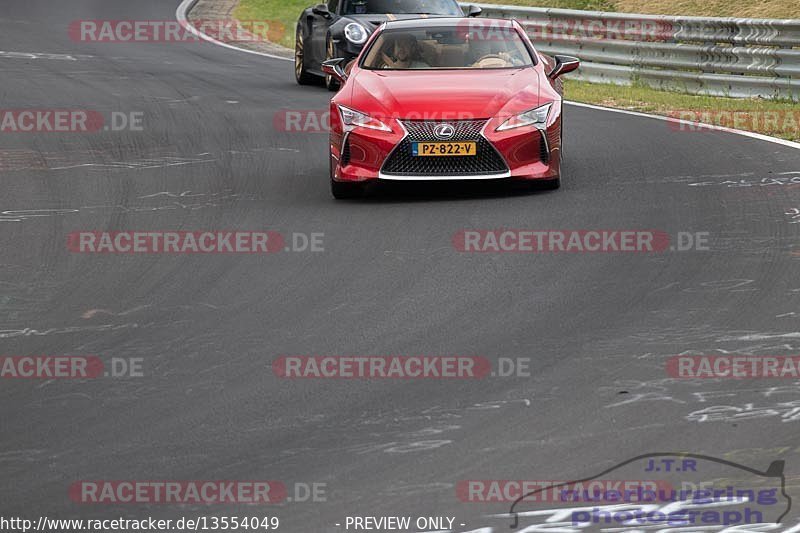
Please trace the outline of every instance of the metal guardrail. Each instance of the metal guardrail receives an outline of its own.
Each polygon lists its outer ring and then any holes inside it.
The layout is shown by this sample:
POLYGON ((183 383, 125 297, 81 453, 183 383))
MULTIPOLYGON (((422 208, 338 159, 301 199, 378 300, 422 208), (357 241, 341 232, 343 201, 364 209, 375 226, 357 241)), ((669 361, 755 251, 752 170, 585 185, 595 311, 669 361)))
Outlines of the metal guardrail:
POLYGON ((482 4, 463 4, 476 5, 483 9, 482 17, 517 19, 525 28, 539 50, 547 55, 564 54, 578 56, 582 61, 582 66, 574 75, 577 79, 627 85, 638 82, 657 88, 684 90, 690 93, 738 97, 788 98, 800 101, 800 20, 783 20, 732 18, 680 17, 482 4))

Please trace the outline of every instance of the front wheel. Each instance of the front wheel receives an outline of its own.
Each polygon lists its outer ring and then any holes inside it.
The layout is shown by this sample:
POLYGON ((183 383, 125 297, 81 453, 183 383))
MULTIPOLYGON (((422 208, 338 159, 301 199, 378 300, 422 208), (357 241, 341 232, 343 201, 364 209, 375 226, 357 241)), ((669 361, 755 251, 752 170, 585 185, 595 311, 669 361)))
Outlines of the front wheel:
POLYGON ((298 25, 296 33, 295 56, 295 74, 297 83, 301 85, 308 85, 314 82, 314 76, 307 72, 305 65, 305 43, 303 35, 302 28, 298 25))
POLYGON ((538 181, 534 186, 540 190, 555 190, 559 189, 561 185, 561 181, 560 177, 554 179, 538 181))
POLYGON ((364 193, 364 185, 361 183, 338 182, 331 179, 331 191, 334 198, 338 200, 341 199, 353 199, 362 197, 364 193))
MULTIPOLYGON (((335 79, 330 75, 326 75, 325 80, 325 84, 328 90, 332 92, 338 91, 340 87, 339 81, 335 79)), ((334 59, 336 56, 335 46, 330 36, 328 36, 326 44, 326 60, 334 59)))
POLYGON ((340 182, 334 180, 334 163, 333 158, 329 158, 329 176, 332 194, 334 198, 338 200, 343 199, 350 199, 362 197, 365 191, 365 186, 363 183, 355 182, 340 182))

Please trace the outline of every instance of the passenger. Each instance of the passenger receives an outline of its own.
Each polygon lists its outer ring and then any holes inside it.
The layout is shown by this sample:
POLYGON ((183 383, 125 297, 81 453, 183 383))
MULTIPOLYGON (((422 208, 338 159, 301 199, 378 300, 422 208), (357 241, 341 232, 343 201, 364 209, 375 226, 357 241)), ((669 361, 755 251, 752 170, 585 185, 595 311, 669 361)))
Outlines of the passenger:
POLYGON ((475 39, 471 43, 470 55, 472 68, 501 68, 521 65, 523 62, 519 57, 519 52, 516 50, 509 52, 502 43, 496 43, 486 39, 482 40, 475 39))
POLYGON ((474 38, 470 40, 469 52, 471 67, 477 67, 479 62, 486 57, 491 57, 496 55, 493 45, 488 39, 478 39, 474 38))

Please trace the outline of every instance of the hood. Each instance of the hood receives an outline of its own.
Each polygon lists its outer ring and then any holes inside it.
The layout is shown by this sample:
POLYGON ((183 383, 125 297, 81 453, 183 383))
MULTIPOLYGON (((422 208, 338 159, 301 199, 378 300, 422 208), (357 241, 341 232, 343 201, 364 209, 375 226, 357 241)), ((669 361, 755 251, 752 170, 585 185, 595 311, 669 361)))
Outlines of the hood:
POLYGON ((352 80, 351 104, 353 108, 371 114, 410 119, 473 118, 490 118, 500 114, 513 115, 540 106, 540 96, 538 71, 531 68, 524 69, 409 71, 360 70, 352 80))
POLYGON ((362 15, 352 14, 350 15, 343 15, 343 18, 349 19, 357 22, 363 25, 371 32, 375 30, 379 26, 385 22, 401 20, 409 20, 423 18, 453 18, 453 15, 431 15, 409 14, 364 14, 362 15))

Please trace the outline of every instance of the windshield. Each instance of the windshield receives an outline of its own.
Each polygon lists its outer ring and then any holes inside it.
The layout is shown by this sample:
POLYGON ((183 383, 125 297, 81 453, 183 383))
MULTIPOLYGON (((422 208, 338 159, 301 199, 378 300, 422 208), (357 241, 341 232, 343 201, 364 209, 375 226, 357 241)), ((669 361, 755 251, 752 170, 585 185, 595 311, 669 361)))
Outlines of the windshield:
POLYGON ((457 26, 404 30, 386 30, 377 37, 365 55, 362 67, 366 69, 409 70, 440 69, 489 69, 529 67, 533 65, 532 57, 523 40, 513 27, 501 28, 491 32, 478 30, 465 24, 457 26))
POLYGON ((463 12, 455 0, 345 0, 344 10, 343 15, 362 14, 428 14, 458 16, 462 16, 463 12))

